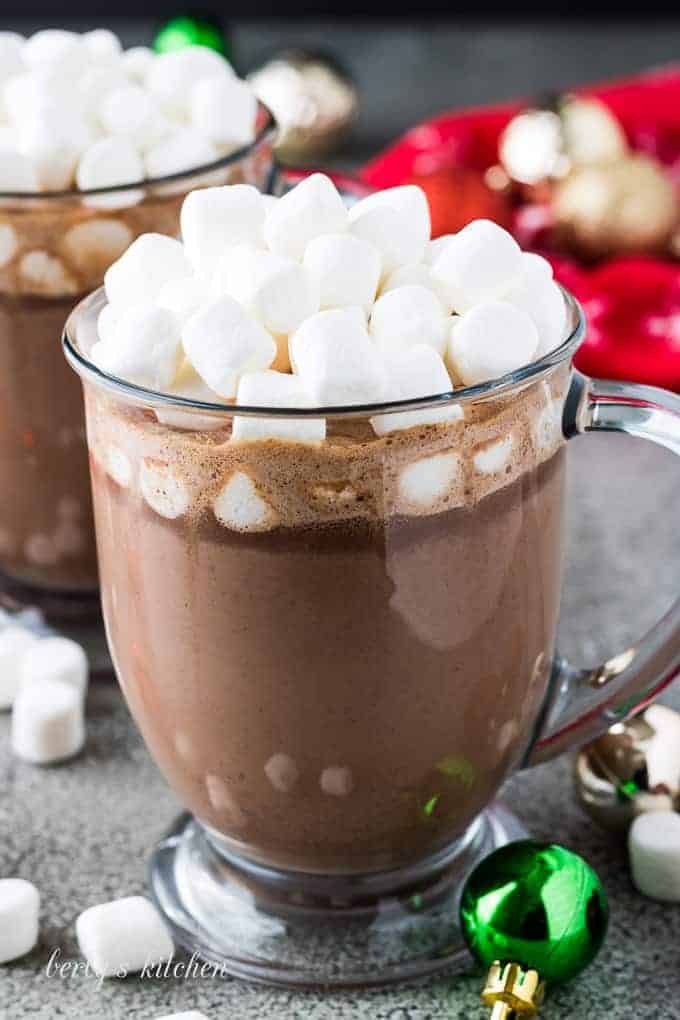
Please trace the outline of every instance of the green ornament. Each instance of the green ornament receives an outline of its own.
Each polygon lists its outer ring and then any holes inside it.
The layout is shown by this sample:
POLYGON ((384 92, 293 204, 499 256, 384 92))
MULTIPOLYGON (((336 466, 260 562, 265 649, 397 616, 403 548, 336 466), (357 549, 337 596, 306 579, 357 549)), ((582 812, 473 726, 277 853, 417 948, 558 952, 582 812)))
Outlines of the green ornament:
POLYGON ((228 58, 229 54, 224 35, 218 24, 208 20, 187 16, 178 16, 165 23, 155 36, 153 47, 157 53, 166 53, 196 45, 210 48, 228 58))
POLYGON ((597 875, 581 857, 563 847, 527 840, 509 844, 495 851, 478 866, 466 882, 461 903, 461 927, 472 954, 487 967, 498 961, 537 971, 542 981, 561 982, 571 979, 588 965, 596 955, 604 939, 608 918, 607 898, 597 875))

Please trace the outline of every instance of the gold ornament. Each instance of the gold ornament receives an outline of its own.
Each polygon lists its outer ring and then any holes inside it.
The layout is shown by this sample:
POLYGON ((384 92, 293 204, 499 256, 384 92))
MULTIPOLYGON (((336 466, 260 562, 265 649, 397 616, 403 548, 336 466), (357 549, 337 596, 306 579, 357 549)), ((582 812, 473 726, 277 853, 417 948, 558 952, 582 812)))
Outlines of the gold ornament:
POLYGON ((247 77, 259 99, 272 111, 278 122, 280 130, 276 151, 278 157, 285 162, 306 162, 326 155, 338 146, 348 131, 357 114, 359 106, 358 92, 348 75, 326 56, 302 50, 290 50, 275 56, 247 77))
POLYGON ((524 971, 515 963, 511 963, 502 968, 499 960, 491 965, 487 976, 486 985, 481 996, 483 1002, 487 1005, 493 1007, 490 1020, 512 1020, 516 1017, 534 1017, 541 1004, 544 994, 544 985, 540 980, 537 971, 532 969, 524 971))
POLYGON ((662 705, 654 705, 628 722, 616 724, 604 735, 582 749, 577 756, 575 766, 576 793, 579 801, 588 814, 603 826, 614 831, 625 831, 636 816, 647 812, 680 809, 680 713, 662 705))
POLYGON ((564 180, 556 184, 554 194, 554 211, 558 231, 565 243, 585 257, 597 258, 608 255, 635 252, 660 252, 668 247, 679 214, 673 186, 657 162, 644 155, 630 155, 614 162, 574 168, 564 180))

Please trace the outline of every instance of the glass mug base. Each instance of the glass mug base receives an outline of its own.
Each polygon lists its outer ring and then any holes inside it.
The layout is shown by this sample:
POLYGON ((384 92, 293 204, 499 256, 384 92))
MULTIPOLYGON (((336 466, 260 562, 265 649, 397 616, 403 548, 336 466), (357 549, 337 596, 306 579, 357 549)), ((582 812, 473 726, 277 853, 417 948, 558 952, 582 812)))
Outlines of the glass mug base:
POLYGON ((428 976, 469 959, 458 925, 458 906, 463 883, 476 864, 496 848, 528 834, 520 822, 498 801, 492 803, 457 841, 419 864, 385 873, 348 876, 324 876, 265 868, 224 849, 201 823, 188 814, 181 815, 154 850, 149 871, 151 894, 170 928, 177 945, 228 974, 248 980, 289 987, 345 988, 389 985, 428 976))

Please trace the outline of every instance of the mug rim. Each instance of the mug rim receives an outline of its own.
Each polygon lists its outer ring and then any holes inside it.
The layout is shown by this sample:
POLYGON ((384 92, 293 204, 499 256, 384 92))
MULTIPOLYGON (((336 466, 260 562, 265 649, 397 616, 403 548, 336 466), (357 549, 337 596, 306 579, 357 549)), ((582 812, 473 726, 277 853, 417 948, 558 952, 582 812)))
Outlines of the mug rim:
POLYGON ((10 203, 14 206, 37 204, 43 202, 72 202, 91 197, 121 194, 133 190, 148 190, 174 183, 178 183, 221 170, 239 162, 255 151, 277 131, 278 123, 270 109, 258 99, 258 110, 264 113, 264 121, 252 141, 228 154, 210 162, 158 177, 149 177, 121 184, 88 189, 72 189, 53 191, 0 191, 0 203, 10 203))
POLYGON ((205 402, 142 387, 103 371, 79 350, 75 338, 78 319, 105 306, 105 294, 102 286, 79 302, 68 317, 62 336, 62 348, 69 365, 81 378, 131 403, 148 408, 170 409, 228 420, 237 415, 278 419, 305 418, 353 419, 385 414, 392 414, 492 399, 523 387, 547 374, 551 369, 570 359, 584 337, 586 325, 583 309, 577 299, 562 285, 558 284, 566 304, 571 327, 567 336, 559 346, 539 359, 493 380, 431 396, 376 403, 296 408, 287 408, 205 402))

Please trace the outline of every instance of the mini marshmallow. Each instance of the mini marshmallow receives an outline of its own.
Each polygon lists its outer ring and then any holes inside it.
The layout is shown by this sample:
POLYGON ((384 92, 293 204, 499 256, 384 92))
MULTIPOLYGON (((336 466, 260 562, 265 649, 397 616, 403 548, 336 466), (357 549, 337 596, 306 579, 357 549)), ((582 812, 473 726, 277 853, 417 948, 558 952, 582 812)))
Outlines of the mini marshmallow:
POLYGON ((187 255, 197 270, 206 273, 213 269, 227 248, 244 243, 256 247, 262 247, 262 232, 265 216, 265 207, 262 195, 251 185, 238 185, 199 189, 190 193, 183 202, 181 213, 181 232, 187 255))
POLYGON ((14 229, 8 224, 0 224, 0 268, 12 260, 19 248, 19 243, 17 235, 14 229))
POLYGON ((268 252, 260 251, 249 246, 241 245, 229 249, 218 264, 213 283, 214 292, 217 297, 226 293, 240 303, 250 316, 262 323, 271 333, 288 335, 319 309, 319 291, 315 278, 302 266, 293 260, 268 252))
POLYGON ((149 68, 146 80, 146 85, 159 101, 166 113, 175 118, 182 118, 189 115, 192 91, 195 84, 205 78, 232 76, 233 72, 228 62, 215 51, 203 46, 192 46, 162 54, 156 57, 149 68))
POLYGON ((102 309, 97 318, 97 333, 100 340, 107 343, 113 339, 118 322, 121 316, 121 312, 114 309, 113 305, 107 304, 102 309))
POLYGON ((268 246, 273 252, 299 260, 303 258, 307 245, 316 237, 326 234, 344 233, 347 229, 348 215, 345 205, 333 182, 324 174, 314 173, 303 180, 268 210, 264 225, 264 237, 268 246))
POLYGON ((97 124, 102 106, 109 94, 130 84, 124 73, 122 66, 118 63, 103 62, 91 65, 84 73, 79 83, 79 91, 81 95, 83 110, 91 119, 93 124, 97 124))
POLYGON ((488 220, 476 220, 469 224, 444 246, 432 266, 433 276, 446 288, 452 309, 461 313, 482 302, 498 298, 520 279, 522 264, 520 247, 508 231, 488 220))
POLYGON ((430 221, 429 208, 423 190, 415 186, 402 186, 375 193, 355 204, 349 212, 349 228, 352 234, 371 243, 381 254, 383 276, 387 275, 402 264, 421 262, 430 234, 430 221))
POLYGON ((57 681, 71 686, 84 698, 87 689, 89 672, 87 657, 83 649, 77 642, 62 636, 44 637, 34 642, 26 651, 21 661, 21 684, 41 684, 48 681, 57 681))
POLYGON ((117 446, 112 444, 106 450, 104 457, 104 463, 105 469, 111 478, 122 488, 128 488, 132 479, 133 472, 131 462, 125 453, 117 446))
POLYGON ((297 783, 300 774, 299 769, 291 756, 282 752, 277 752, 270 757, 265 764, 264 769, 265 774, 273 787, 281 793, 289 793, 297 783))
MULTIPOLYGON (((390 380, 390 399, 395 401, 427 397, 449 392, 451 388, 451 381, 441 356, 429 345, 417 345, 389 360, 388 369, 390 380)), ((458 403, 444 406, 374 416, 370 420, 375 433, 380 436, 393 431, 447 421, 451 422, 462 419, 463 411, 458 403)))
POLYGON ((270 529, 276 522, 277 518, 272 508, 260 495, 254 482, 248 475, 241 471, 235 471, 230 477, 213 501, 213 509, 216 519, 230 529, 245 532, 256 532, 270 529))
POLYGON ((83 274, 95 274, 103 277, 108 267, 122 255, 132 242, 133 234, 127 224, 118 219, 98 217, 78 222, 65 233, 62 243, 64 253, 71 264, 83 274))
MULTIPOLYGON (((237 404, 260 407, 283 408, 298 408, 311 407, 312 403, 300 379, 293 375, 269 371, 243 375, 238 385, 237 404)), ((236 413, 233 421, 232 440, 259 440, 277 438, 301 442, 319 442, 326 438, 326 421, 322 418, 262 418, 242 416, 236 413)))
POLYGON ((163 463, 149 458, 144 458, 140 470, 140 487, 143 497, 149 506, 162 517, 172 520, 181 516, 188 510, 192 500, 192 493, 183 479, 174 473, 172 469, 163 463))
POLYGON ((219 153, 215 146, 196 130, 190 127, 180 127, 148 149, 145 159, 146 170, 149 178, 158 178, 179 173, 209 165, 217 160, 219 153))
POLYGON ((327 309, 360 306, 368 314, 374 301, 381 273, 381 258, 379 252, 369 243, 348 234, 327 234, 313 239, 307 246, 304 256, 304 267, 316 282, 320 296, 320 309, 327 309))
POLYGON ((253 320, 233 298, 226 296, 205 305, 187 321, 182 331, 182 339, 186 357, 207 385, 221 396, 229 398, 236 394, 239 376, 243 373, 268 368, 276 356, 276 345, 270 334, 257 322, 253 320))
POLYGON ((431 268, 448 245, 456 238, 456 234, 450 233, 438 237, 429 241, 426 246, 423 258, 424 264, 431 268))
POLYGON ((114 90, 105 95, 99 114, 99 119, 106 132, 111 135, 127 137, 133 144, 139 147, 155 132, 154 123, 158 112, 155 102, 146 90, 139 86, 132 84, 114 90))
POLYGON ((157 233, 149 233, 139 236, 117 262, 110 267, 105 275, 104 284, 107 298, 110 303, 129 309, 132 305, 155 301, 166 284, 179 281, 192 275, 192 268, 181 243, 173 239, 157 233))
POLYGON ((17 878, 0 879, 0 964, 20 958, 31 952, 37 943, 39 934, 40 895, 36 887, 30 882, 17 878))
POLYGON ((158 305, 171 311, 181 326, 210 298, 210 289, 204 279, 194 274, 177 280, 170 280, 161 289, 156 299, 158 305))
POLYGON ((39 294, 50 297, 70 295, 78 293, 79 288, 78 283, 60 259, 46 251, 37 250, 24 253, 19 262, 19 269, 22 280, 27 289, 35 295, 39 294))
POLYGON ((461 471, 460 458, 458 454, 451 452, 438 454, 421 459, 406 466, 399 476, 398 489, 401 500, 421 510, 432 509, 437 501, 445 496, 447 492, 458 482, 461 471))
POLYGON ((140 83, 144 82, 155 59, 154 51, 150 48, 145 46, 136 46, 128 49, 123 52, 121 58, 121 68, 128 77, 134 81, 140 83))
POLYGON ((425 287, 433 292, 441 302, 444 312, 448 314, 452 311, 446 289, 432 274, 430 267, 422 263, 410 263, 406 265, 397 267, 386 278, 381 289, 383 295, 393 290, 410 285, 419 285, 425 287))
POLYGON ((79 34, 69 31, 58 29, 45 29, 35 33, 27 40, 22 49, 22 57, 25 64, 30 67, 49 66, 56 67, 68 74, 72 74, 77 70, 81 70, 87 62, 88 54, 79 34))
POLYGON ((320 786, 323 793, 330 796, 339 797, 348 796, 354 788, 354 784, 351 769, 345 766, 328 766, 322 771, 319 782, 320 786))
POLYGON ((446 317, 440 301, 432 291, 420 285, 408 285, 388 292, 379 298, 372 309, 369 329, 371 337, 383 354, 395 354, 418 344, 427 344, 443 355, 447 344, 450 319, 446 317))
POLYGON ((50 191, 67 190, 70 186, 79 158, 93 142, 93 133, 83 118, 76 114, 71 116, 67 111, 50 111, 33 116, 20 130, 20 150, 30 161, 37 175, 40 188, 50 191))
MULTIPOLYGON (((109 137, 98 140, 83 153, 76 170, 76 180, 79 190, 86 190, 115 187, 120 185, 138 183, 144 176, 144 164, 138 151, 127 138, 120 137, 109 137)), ((142 200, 144 194, 141 189, 130 189, 116 194, 89 196, 87 202, 94 207, 113 208, 130 206, 142 200)))
POLYGON ((21 759, 36 764, 47 764, 59 762, 72 757, 82 750, 85 740, 85 732, 82 694, 73 684, 52 680, 45 680, 39 683, 22 684, 16 696, 13 707, 11 737, 12 750, 21 759))
POLYGON ((21 670, 24 659, 37 640, 33 634, 24 628, 16 625, 11 624, 0 631, 0 710, 7 709, 12 706, 21 682, 21 670))
POLYGON ((173 941, 157 909, 143 896, 132 896, 93 906, 80 914, 76 922, 76 934, 81 952, 94 972, 100 977, 123 977, 171 960, 174 954, 173 941))
POLYGON ((535 325, 528 313, 512 304, 502 301, 492 301, 479 305, 454 320, 449 343, 448 358, 453 370, 465 385, 473 385, 501 377, 530 363, 535 356, 539 345, 539 336, 535 325))
POLYGON ((134 306, 122 313, 116 324, 112 338, 95 344, 90 353, 91 359, 100 369, 109 374, 152 390, 162 390, 172 384, 179 368, 181 345, 181 333, 179 324, 173 315, 166 309, 150 305, 134 306))
POLYGON ((523 278, 531 285, 553 279, 553 269, 549 261, 545 258, 533 252, 522 252, 521 259, 521 270, 523 278))
POLYGON ((363 309, 354 307, 320 312, 306 320, 290 339, 290 355, 295 372, 299 374, 311 398, 317 406, 336 406, 366 403, 388 399, 388 379, 380 354, 368 335, 363 309))
POLYGON ((91 59, 100 62, 118 61, 122 54, 122 46, 120 40, 116 34, 108 29, 101 28, 82 33, 81 41, 91 59))
POLYGON ((541 277, 532 279, 525 274, 519 283, 504 293, 503 299, 528 313, 537 328, 539 337, 539 344, 536 354, 538 358, 557 348, 566 338, 567 328, 567 310, 562 293, 552 278, 541 277))
POLYGON ((482 447, 474 454, 473 461, 475 469, 483 474, 493 474, 503 469, 509 461, 514 443, 512 435, 482 447))
POLYGON ((232 150, 249 144, 254 139, 258 107, 257 99, 250 85, 232 75, 222 75, 218 77, 206 78, 197 82, 192 89, 190 110, 193 126, 214 143, 232 150))
POLYGON ((628 846, 633 882, 643 895, 664 902, 680 902, 680 815, 670 810, 644 813, 635 818, 628 834, 628 846))
POLYGON ((20 153, 11 149, 0 148, 0 191, 9 192, 34 192, 38 190, 39 184, 38 177, 30 160, 20 153))
MULTIPOLYGON (((160 423, 173 427, 189 431, 215 431, 226 427, 225 417, 202 414, 190 410, 184 411, 173 408, 160 406, 154 409, 155 416, 160 423)), ((222 398, 207 387, 189 363, 185 361, 179 372, 174 384, 166 389, 167 395, 183 397, 189 400, 214 404, 223 404, 222 398)))

